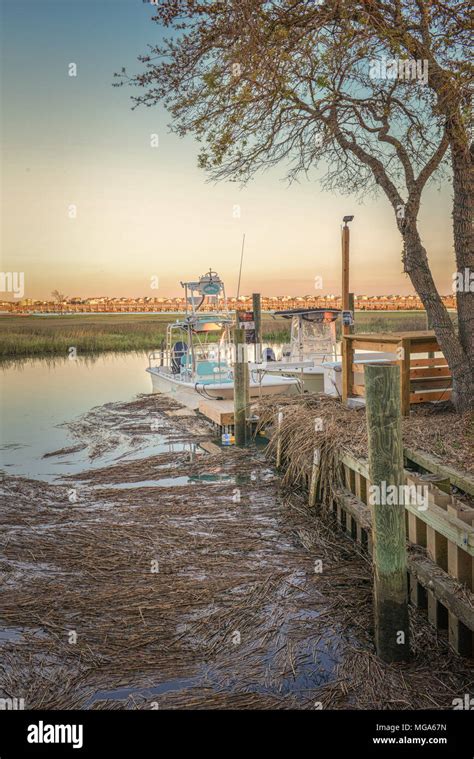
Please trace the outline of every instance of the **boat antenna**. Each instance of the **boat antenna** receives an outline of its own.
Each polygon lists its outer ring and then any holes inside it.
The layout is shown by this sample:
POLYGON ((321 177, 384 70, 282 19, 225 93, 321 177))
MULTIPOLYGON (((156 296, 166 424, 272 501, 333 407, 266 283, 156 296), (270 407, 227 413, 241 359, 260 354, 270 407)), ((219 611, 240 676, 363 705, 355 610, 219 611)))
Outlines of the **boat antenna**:
POLYGON ((245 243, 245 232, 243 235, 241 254, 240 265, 238 282, 237 293, 237 300, 238 300, 240 292, 241 276, 244 251, 245 243))

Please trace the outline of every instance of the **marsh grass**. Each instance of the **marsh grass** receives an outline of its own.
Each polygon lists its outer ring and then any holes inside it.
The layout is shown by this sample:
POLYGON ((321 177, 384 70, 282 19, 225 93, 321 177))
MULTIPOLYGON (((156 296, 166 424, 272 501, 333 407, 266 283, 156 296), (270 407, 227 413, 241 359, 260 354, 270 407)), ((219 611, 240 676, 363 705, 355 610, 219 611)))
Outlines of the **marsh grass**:
MULTIPOLYGON (((101 315, 45 316, 0 316, 0 359, 28 357, 66 356, 72 346, 80 353, 88 353, 137 351, 158 349, 165 338, 167 324, 177 319, 176 315, 165 314, 147 315, 101 315)), ((421 330, 426 328, 425 312, 356 312, 356 332, 366 332, 421 330)), ((287 343, 290 339, 289 322, 263 315, 262 320, 263 340, 267 343, 287 343)))

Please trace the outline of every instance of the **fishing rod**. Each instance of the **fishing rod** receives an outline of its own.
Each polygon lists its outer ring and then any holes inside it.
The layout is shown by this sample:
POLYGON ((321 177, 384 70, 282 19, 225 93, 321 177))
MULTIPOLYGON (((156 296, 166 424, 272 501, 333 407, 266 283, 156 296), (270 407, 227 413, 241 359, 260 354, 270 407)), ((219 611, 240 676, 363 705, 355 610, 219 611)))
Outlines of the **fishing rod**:
POLYGON ((245 243, 245 232, 243 235, 242 247, 241 252, 240 265, 238 282, 237 293, 237 300, 238 300, 240 292, 241 277, 243 260, 245 243))

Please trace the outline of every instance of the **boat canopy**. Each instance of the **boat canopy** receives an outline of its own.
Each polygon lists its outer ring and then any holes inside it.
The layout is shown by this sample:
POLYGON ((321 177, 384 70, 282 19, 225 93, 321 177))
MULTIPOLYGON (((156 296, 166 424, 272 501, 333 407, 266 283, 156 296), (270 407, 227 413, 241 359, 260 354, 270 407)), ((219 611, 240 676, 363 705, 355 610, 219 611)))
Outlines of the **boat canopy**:
POLYGON ((287 319, 291 319, 291 335, 289 348, 284 351, 284 355, 291 361, 298 361, 313 360, 322 358, 326 360, 334 355, 336 351, 336 326, 335 322, 341 311, 337 309, 307 308, 309 309, 294 309, 275 312, 273 316, 281 316, 287 319))
POLYGON ((331 322, 336 320, 341 313, 339 309, 308 308, 306 309, 295 309, 279 311, 274 312, 273 316, 280 316, 284 318, 291 319, 295 317, 301 317, 304 321, 319 322, 331 322))
POLYGON ((222 332, 224 328, 232 323, 232 320, 225 314, 215 314, 203 315, 198 317, 194 316, 189 317, 183 321, 179 320, 172 325, 175 328, 180 328, 186 330, 191 329, 193 333, 222 332))

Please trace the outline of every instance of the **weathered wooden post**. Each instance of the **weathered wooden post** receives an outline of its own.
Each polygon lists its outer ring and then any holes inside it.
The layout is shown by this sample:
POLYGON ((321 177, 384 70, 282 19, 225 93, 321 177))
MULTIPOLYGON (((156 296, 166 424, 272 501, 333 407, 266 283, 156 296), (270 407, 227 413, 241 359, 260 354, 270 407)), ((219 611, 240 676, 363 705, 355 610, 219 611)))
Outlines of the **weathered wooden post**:
POLYGON ((315 447, 313 451, 313 458, 310 484, 308 505, 313 508, 316 504, 319 477, 320 461, 320 449, 315 447))
POLYGON ((281 428, 283 420, 283 411, 279 409, 277 415, 277 435, 276 458, 276 467, 278 470, 281 466, 282 460, 282 451, 281 428))
POLYGON ((364 368, 369 455, 370 491, 369 502, 372 506, 374 582, 375 635, 377 653, 384 661, 401 661, 409 658, 409 641, 407 593, 407 567, 405 521, 403 454, 401 423, 400 366, 380 363, 376 364, 366 364, 364 368))
POLYGON ((262 347, 261 311, 261 297, 260 293, 253 293, 252 298, 252 305, 254 318, 255 340, 255 362, 261 361, 262 347))
MULTIPOLYGON (((355 321, 355 298, 354 293, 350 292, 348 295, 348 305, 349 309, 352 313, 355 321)), ((355 329, 354 324, 353 324, 349 326, 349 334, 354 334, 355 329)))
MULTIPOLYGON (((342 295, 341 300, 342 310, 345 311, 349 310, 349 270, 350 264, 349 260, 350 232, 348 224, 353 220, 354 216, 344 216, 343 219, 344 225, 342 229, 342 295)), ((343 320, 342 329, 342 334, 345 335, 349 334, 349 326, 345 324, 343 320)))
POLYGON ((245 446, 247 442, 247 417, 249 401, 249 376, 246 349, 244 330, 240 328, 234 328, 234 335, 235 358, 233 376, 234 374, 234 419, 235 441, 236 445, 241 446, 245 446))

